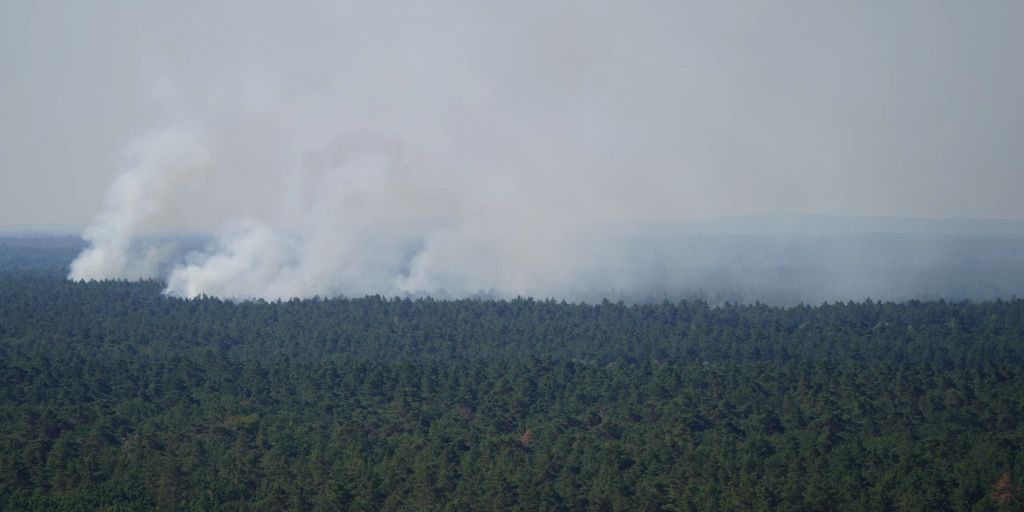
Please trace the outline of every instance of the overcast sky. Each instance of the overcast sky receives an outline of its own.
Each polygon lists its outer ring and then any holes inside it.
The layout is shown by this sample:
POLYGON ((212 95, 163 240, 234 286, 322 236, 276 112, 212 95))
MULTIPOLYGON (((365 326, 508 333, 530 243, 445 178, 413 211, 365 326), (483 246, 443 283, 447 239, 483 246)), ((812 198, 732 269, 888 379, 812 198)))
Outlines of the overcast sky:
MULTIPOLYGON (((353 141, 387 141, 410 171, 458 190, 467 174, 484 175, 495 196, 514 189, 516 201, 594 201, 613 219, 674 220, 741 214, 799 213, 1024 218, 1024 57, 1024 1, 664 1, 271 2, 5 1, 0 2, 0 225, 88 224, 102 209, 112 181, 125 170, 124 153, 141 136, 172 126, 187 126, 212 135, 217 166, 235 168, 209 180, 208 186, 260 189, 261 172, 288 174, 289 161, 335 155, 353 141), (252 166, 245 159, 257 145, 260 163, 252 166)), ((240 193, 266 201, 267 190, 240 193)), ((428 204, 408 212, 436 213, 428 204)), ((202 214, 186 221, 201 228, 202 214)))

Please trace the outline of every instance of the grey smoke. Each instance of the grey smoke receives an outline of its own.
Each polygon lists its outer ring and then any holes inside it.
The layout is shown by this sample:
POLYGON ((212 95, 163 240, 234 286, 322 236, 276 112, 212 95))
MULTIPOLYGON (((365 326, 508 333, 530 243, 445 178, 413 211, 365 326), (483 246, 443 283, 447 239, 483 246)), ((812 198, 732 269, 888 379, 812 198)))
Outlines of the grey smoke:
MULTIPOLYGON (((1014 22, 1023 13, 1019 2, 911 2, 892 4, 789 2, 782 4, 699 2, 526 2, 305 3, 302 8, 275 2, 178 3, 154 6, 115 2, 91 4, 85 14, 49 6, 20 8, 23 24, 2 31, 24 54, 65 56, 45 42, 28 52, 28 34, 85 34, 77 51, 99 66, 73 105, 102 125, 102 114, 88 105, 121 109, 104 133, 118 133, 127 151, 99 214, 84 234, 91 245, 72 266, 71 279, 162 277, 170 295, 280 298, 293 296, 383 294, 587 296, 615 291, 639 295, 659 286, 698 286, 708 274, 743 281, 757 272, 721 271, 686 261, 700 255, 669 243, 639 244, 631 227, 623 237, 608 226, 651 226, 726 215, 820 212, 843 215, 1024 217, 1017 191, 1024 188, 1024 148, 1011 134, 1022 133, 1024 76, 1009 56, 1022 42, 1014 22), (182 255, 169 246, 137 243, 141 236, 158 230, 213 232, 208 247, 182 255)), ((17 118, 35 119, 21 104, 38 105, 27 77, 2 106, 17 118)), ((20 151, 0 152, 4 167, 24 168, 20 151)), ((21 131, 4 121, 0 140, 19 140, 21 131)), ((829 272, 833 283, 850 277, 829 272)))
POLYGON ((196 179, 195 173, 207 165, 204 149, 187 132, 167 131, 142 138, 134 143, 125 156, 127 170, 114 181, 108 194, 106 209, 86 230, 82 237, 91 244, 71 265, 69 277, 73 279, 136 279, 156 276, 160 264, 169 257, 168 248, 150 244, 143 252, 131 251, 134 238, 141 234, 147 222, 163 213, 166 201, 173 199, 177 187, 175 181, 196 179))

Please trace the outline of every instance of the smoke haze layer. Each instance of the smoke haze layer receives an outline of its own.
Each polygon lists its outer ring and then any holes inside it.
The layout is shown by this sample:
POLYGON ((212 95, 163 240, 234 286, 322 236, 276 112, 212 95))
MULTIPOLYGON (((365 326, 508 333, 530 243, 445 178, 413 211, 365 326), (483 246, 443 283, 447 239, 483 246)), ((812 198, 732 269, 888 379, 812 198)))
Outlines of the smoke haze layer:
MULTIPOLYGON (((1012 192, 1024 148, 995 135, 1020 132, 1021 115, 1002 107, 1019 103, 1022 79, 989 53, 1011 42, 1014 4, 966 8, 876 8, 795 2, 787 10, 739 4, 652 2, 635 5, 593 2, 489 4, 475 1, 376 5, 314 2, 301 11, 269 1, 176 7, 107 6, 132 21, 119 35, 130 70, 117 80, 129 97, 124 149, 101 212, 83 234, 90 245, 71 266, 70 279, 164 279, 170 295, 278 298, 379 293, 389 295, 589 297, 618 294, 641 296, 655 289, 695 287, 709 274, 757 278, 753 273, 711 272, 691 261, 710 249, 681 249, 676 241, 644 245, 645 229, 615 228, 741 214, 816 212, 924 216, 1024 216, 1012 192), (139 241, 153 231, 213 232, 209 245, 183 254, 171 244, 139 241), (914 22, 916 39, 907 40, 903 22, 914 22)), ((834 283, 854 278, 828 267, 834 283)))

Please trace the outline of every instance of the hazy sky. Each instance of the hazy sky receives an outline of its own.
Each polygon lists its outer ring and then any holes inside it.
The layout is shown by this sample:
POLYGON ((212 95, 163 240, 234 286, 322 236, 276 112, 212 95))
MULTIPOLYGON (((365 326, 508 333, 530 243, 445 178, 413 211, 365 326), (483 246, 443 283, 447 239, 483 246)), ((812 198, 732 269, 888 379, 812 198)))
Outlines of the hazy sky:
MULTIPOLYGON (((375 202, 375 191, 405 187, 419 192, 400 196, 404 204, 376 205, 422 216, 450 214, 430 204, 442 188, 458 189, 467 183, 486 202, 582 204, 587 214, 615 218, 668 220, 750 213, 815 213, 859 215, 1024 217, 1024 57, 1024 1, 664 1, 271 2, 261 1, 177 2, 0 0, 0 225, 89 224, 102 210, 110 186, 146 134, 184 126, 215 153, 210 164, 188 177, 193 186, 222 193, 235 212, 259 208, 281 185, 266 175, 286 174, 296 160, 312 168, 343 158, 351 145, 378 145, 397 155, 409 175, 359 190, 359 178, 338 184, 349 201, 375 202)), ((202 224, 207 206, 176 205, 152 225, 202 224)), ((183 202, 217 201, 214 194, 181 196, 183 202)))

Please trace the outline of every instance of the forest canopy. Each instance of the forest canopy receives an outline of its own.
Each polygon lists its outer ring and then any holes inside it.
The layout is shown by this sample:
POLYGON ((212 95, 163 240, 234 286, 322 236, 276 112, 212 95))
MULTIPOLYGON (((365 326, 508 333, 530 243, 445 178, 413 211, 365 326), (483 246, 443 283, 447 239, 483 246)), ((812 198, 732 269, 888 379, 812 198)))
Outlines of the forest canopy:
POLYGON ((440 300, 378 297, 236 302, 207 297, 189 300, 166 297, 157 281, 72 282, 44 268, 0 274, 0 488, 0 509, 18 510, 1018 510, 1024 473, 1024 300, 855 302, 777 307, 684 301, 634 304, 607 301, 591 304, 546 300, 440 300))

